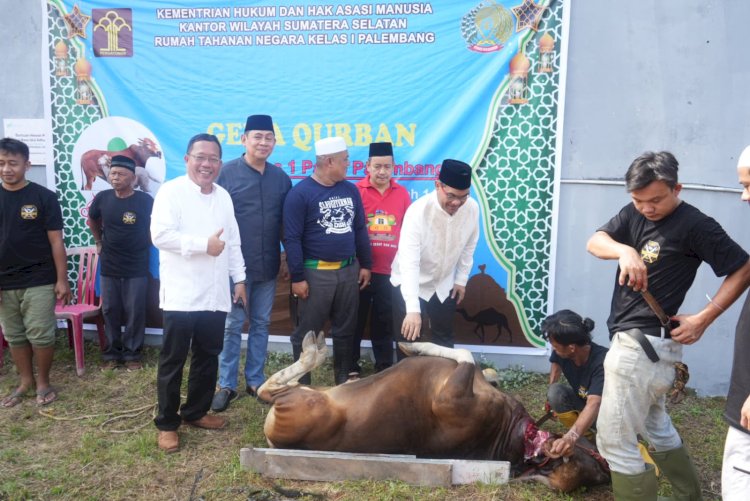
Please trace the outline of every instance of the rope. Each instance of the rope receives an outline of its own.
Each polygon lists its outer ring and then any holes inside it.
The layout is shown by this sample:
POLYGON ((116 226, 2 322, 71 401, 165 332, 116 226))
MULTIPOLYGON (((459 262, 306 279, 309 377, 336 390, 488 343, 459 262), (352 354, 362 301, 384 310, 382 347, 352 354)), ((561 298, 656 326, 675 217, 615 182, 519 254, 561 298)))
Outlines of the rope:
POLYGON ((133 428, 122 430, 117 430, 105 429, 107 425, 123 419, 132 419, 142 415, 150 410, 152 417, 155 417, 157 405, 156 403, 150 404, 135 408, 107 413, 95 414, 90 414, 73 417, 69 416, 57 416, 45 410, 39 409, 38 413, 43 416, 56 421, 77 421, 112 416, 99 425, 99 429, 111 433, 129 433, 137 431, 152 423, 149 421, 133 428))

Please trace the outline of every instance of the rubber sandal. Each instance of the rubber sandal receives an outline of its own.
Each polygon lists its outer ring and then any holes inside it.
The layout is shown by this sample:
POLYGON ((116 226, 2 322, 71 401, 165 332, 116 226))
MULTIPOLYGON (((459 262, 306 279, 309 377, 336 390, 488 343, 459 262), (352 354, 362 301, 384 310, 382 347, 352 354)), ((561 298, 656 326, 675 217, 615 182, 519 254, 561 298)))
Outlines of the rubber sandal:
POLYGON ((20 404, 25 396, 28 390, 20 391, 16 388, 12 393, 7 396, 3 398, 0 404, 3 408, 11 408, 16 406, 20 404))
POLYGON ((45 406, 50 404, 56 400, 58 395, 55 389, 49 386, 46 390, 37 391, 36 402, 38 406, 45 406))

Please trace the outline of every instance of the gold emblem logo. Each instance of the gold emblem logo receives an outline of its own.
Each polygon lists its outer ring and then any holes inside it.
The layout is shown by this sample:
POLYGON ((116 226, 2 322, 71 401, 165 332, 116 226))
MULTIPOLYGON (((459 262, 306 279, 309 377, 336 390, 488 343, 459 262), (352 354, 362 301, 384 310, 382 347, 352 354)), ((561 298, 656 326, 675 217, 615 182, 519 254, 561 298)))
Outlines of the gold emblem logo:
POLYGON ((38 208, 34 205, 25 205, 21 207, 20 215, 22 219, 29 220, 35 220, 38 216, 38 208))
POLYGON ((131 225, 136 223, 136 213, 130 211, 126 211, 123 215, 122 219, 122 223, 131 225))
POLYGON ((94 26, 92 30, 94 54, 98 57, 133 57, 133 35, 132 10, 128 8, 118 8, 116 9, 93 9, 92 13, 94 26))
POLYGON ((641 248, 641 256, 643 261, 650 264, 655 262, 658 258, 660 250, 660 243, 653 241, 649 241, 641 248))

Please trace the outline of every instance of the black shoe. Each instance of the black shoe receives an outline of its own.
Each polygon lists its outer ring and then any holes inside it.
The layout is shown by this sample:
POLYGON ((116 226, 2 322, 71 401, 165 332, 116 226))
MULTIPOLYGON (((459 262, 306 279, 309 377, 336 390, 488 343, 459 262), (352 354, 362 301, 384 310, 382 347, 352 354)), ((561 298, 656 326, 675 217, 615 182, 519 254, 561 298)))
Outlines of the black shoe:
POLYGON ((228 388, 221 388, 214 396, 212 401, 211 408, 214 412, 223 412, 228 408, 231 401, 237 398, 238 395, 237 392, 228 388))
POLYGON ((257 390, 253 389, 251 386, 247 386, 246 389, 247 394, 251 397, 255 399, 260 403, 264 405, 270 405, 270 403, 260 398, 257 393, 257 390))

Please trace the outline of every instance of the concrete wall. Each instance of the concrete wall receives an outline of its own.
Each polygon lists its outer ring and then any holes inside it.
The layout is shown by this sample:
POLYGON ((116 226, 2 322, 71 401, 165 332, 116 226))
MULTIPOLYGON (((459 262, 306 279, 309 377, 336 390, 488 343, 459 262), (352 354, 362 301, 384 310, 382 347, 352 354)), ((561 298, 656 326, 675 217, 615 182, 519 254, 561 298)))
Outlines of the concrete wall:
MULTIPOLYGON (((3 120, 7 118, 43 118, 44 114, 42 97, 41 62, 41 2, 37 0, 0 0, 0 64, 0 132, 0 136, 4 137, 3 120)), ((46 174, 44 166, 33 166, 26 178, 46 186, 46 174)))
MULTIPOLYGON (((564 124, 557 263, 554 292, 554 309, 570 308, 596 320, 595 340, 607 344, 606 322, 617 263, 600 261, 587 254, 584 244, 593 231, 630 200, 623 186, 596 184, 599 180, 622 178, 631 161, 645 150, 671 150, 680 162, 680 180, 688 185, 681 197, 715 218, 746 249, 750 249, 749 215, 746 206, 740 203, 735 167, 738 155, 750 141, 750 54, 741 42, 743 30, 750 16, 750 3, 740 0, 707 3, 697 0, 657 0, 633 2, 574 0, 571 11, 564 124), (722 187, 727 191, 712 191, 702 185, 722 187)), ((690 385, 702 394, 725 395, 732 361, 734 329, 744 295, 729 311, 720 317, 697 344, 685 348, 684 359, 691 369, 690 385)), ((704 264, 680 312, 696 312, 706 305, 705 293, 713 295, 721 283, 704 264)))
MULTIPOLYGON (((644 150, 672 150, 681 163, 681 180, 689 185, 683 192, 683 198, 716 218, 745 248, 750 249, 745 207, 740 204, 734 168, 739 151, 750 142, 750 99, 750 54, 742 40, 743 29, 750 18, 750 2, 739 0, 708 2, 701 0, 643 0, 636 2, 577 0, 572 4, 565 107, 557 264, 553 309, 571 308, 596 320, 595 340, 607 345, 606 322, 616 263, 598 261, 586 253, 584 244, 593 231, 629 200, 623 186, 600 184, 601 180, 621 178, 630 162, 644 150), (724 187, 725 191, 710 190, 701 185, 724 187)), ((40 62, 41 2, 0 0, 0 37, 3 49, 0 53, 0 118, 43 118, 40 62)), ((734 329, 740 306, 736 304, 713 325, 698 344, 685 349, 685 360, 691 368, 690 385, 702 394, 725 395, 729 377, 734 329)), ((691 313, 705 306, 705 293, 713 295, 721 282, 704 265, 682 309, 691 313)), ((527 359, 505 355, 496 359, 502 365, 520 365, 540 371, 548 365, 543 357, 527 359)), ((31 178, 44 184, 43 168, 36 166, 31 178)))

